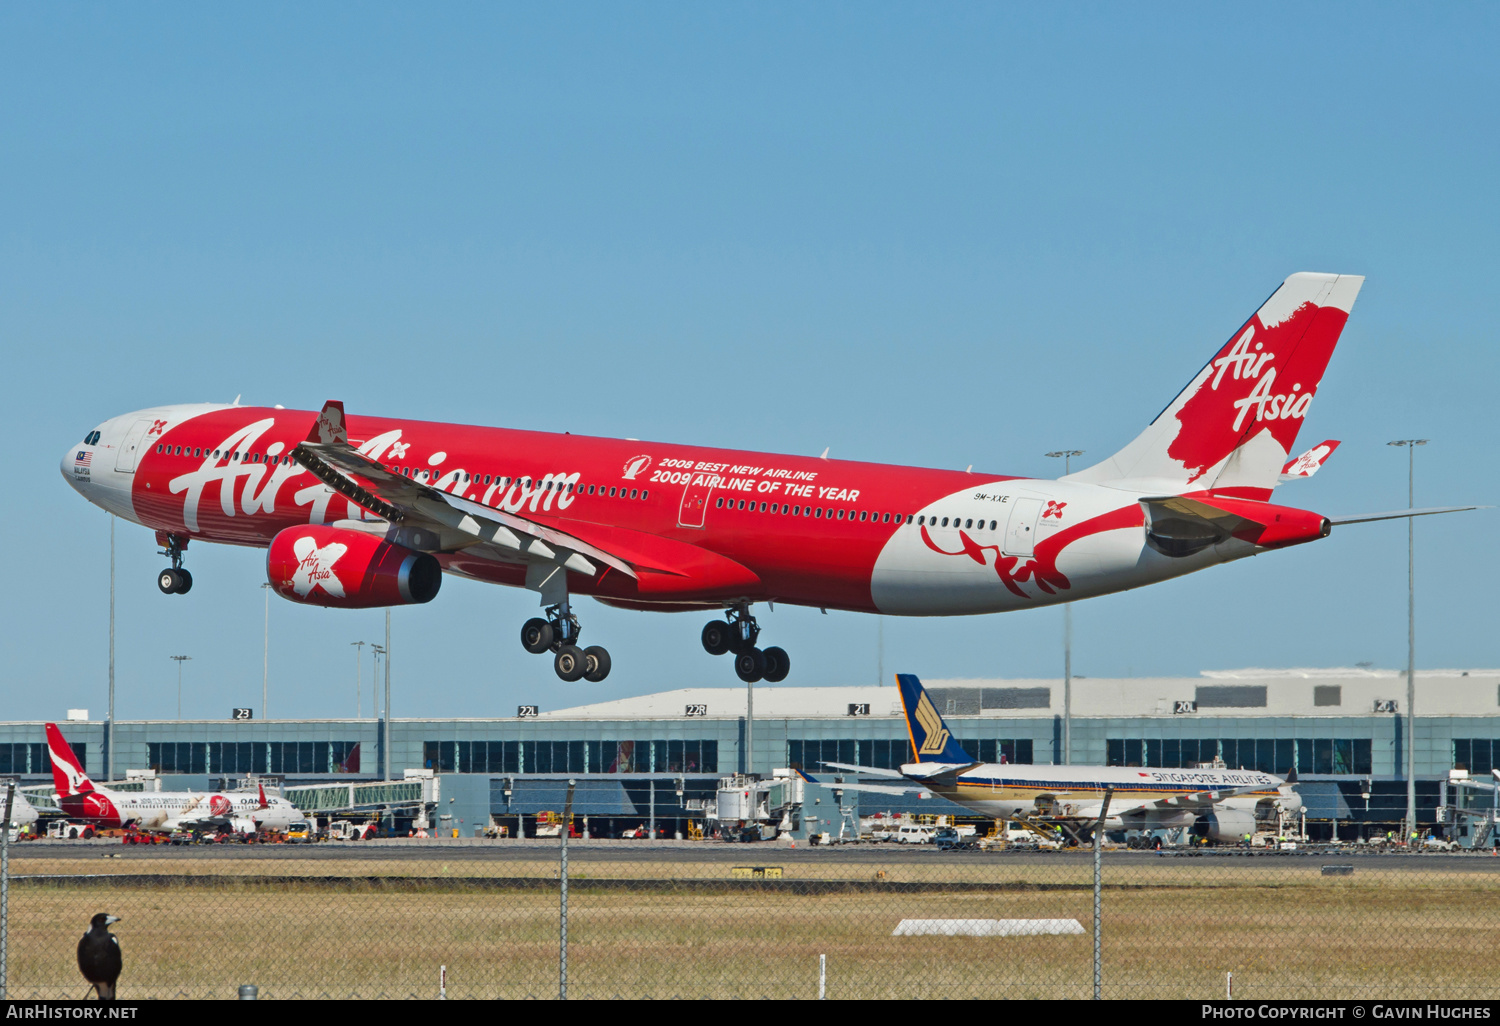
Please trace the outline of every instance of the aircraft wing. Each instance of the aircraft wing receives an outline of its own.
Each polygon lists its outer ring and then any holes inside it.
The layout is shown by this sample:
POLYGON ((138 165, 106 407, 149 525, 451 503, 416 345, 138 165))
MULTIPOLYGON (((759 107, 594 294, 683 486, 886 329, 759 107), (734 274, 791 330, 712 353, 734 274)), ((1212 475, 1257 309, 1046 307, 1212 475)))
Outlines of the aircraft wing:
POLYGON ((819 764, 833 769, 854 772, 864 775, 882 778, 899 779, 905 779, 899 771, 887 769, 834 762, 820 762, 819 764))
MULTIPOLYGON (((1145 811, 1182 811, 1205 810, 1226 799, 1269 789, 1267 784, 1255 784, 1234 788, 1225 788, 1206 790, 1127 805, 1118 799, 1112 802, 1112 809, 1122 815, 1145 811)), ((1100 805, 1095 805, 1089 815, 1097 819, 1100 805)))
POLYGON ((553 563, 592 577, 599 562, 635 579, 638 574, 623 560, 564 531, 546 527, 527 518, 460 497, 403 476, 356 450, 349 442, 341 402, 328 401, 308 438, 292 451, 302 466, 335 492, 390 523, 435 533, 439 550, 448 551, 485 546, 508 560, 525 563, 553 563))
MULTIPOLYGON (((876 784, 844 783, 815 778, 798 769, 798 773, 804 781, 827 788, 892 795, 921 794, 929 793, 929 789, 913 783, 905 785, 884 785, 876 784)), ((830 763, 824 765, 836 765, 830 763)))

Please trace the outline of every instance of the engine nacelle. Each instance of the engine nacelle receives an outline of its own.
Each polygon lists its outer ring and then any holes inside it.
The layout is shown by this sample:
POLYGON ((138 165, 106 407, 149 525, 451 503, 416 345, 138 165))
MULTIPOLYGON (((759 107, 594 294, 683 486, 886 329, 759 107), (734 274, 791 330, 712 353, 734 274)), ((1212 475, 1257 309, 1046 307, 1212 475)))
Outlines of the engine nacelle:
POLYGON ((1239 843, 1246 834, 1254 834, 1256 830, 1256 820, 1253 812, 1233 809, 1216 809, 1199 819, 1193 831, 1206 836, 1211 840, 1223 843, 1239 843))
POLYGON ((441 566, 433 556, 390 543, 377 536, 327 525, 309 525, 284 529, 273 538, 267 553, 267 577, 274 590, 283 597, 297 602, 337 608, 365 608, 424 603, 437 596, 442 580, 441 566))

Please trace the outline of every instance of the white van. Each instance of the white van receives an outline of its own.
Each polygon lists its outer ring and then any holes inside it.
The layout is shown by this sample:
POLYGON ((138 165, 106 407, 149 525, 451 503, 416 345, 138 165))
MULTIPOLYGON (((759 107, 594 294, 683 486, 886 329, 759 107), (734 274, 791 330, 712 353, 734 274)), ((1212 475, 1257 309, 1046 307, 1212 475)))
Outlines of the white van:
POLYGON ((915 844, 925 844, 932 843, 936 827, 914 824, 904 824, 899 827, 893 838, 900 843, 915 844))

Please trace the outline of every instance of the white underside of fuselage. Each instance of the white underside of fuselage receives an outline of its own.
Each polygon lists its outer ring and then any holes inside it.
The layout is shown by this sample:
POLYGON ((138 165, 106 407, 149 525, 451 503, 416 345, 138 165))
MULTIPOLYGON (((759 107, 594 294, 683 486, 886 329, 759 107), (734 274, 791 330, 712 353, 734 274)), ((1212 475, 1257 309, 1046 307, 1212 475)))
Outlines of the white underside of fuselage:
POLYGON ((891 538, 876 560, 871 583, 873 601, 882 614, 915 616, 994 613, 1071 601, 1139 587, 1255 553, 1255 546, 1232 540, 1186 557, 1167 557, 1149 546, 1141 520, 1129 521, 1140 497, 1133 491, 1075 482, 1027 479, 985 483, 930 504, 917 515, 933 526, 901 529, 891 538))

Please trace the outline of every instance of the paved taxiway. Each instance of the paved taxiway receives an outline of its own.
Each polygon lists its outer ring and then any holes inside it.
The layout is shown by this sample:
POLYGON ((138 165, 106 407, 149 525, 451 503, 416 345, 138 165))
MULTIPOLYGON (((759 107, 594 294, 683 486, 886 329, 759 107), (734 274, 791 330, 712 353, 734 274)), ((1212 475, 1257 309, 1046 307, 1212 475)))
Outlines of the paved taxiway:
MULTIPOLYGON (((27 861, 46 859, 97 863, 101 869, 124 862, 149 862, 161 865, 207 860, 241 860, 266 863, 268 869, 279 861, 310 860, 335 866, 341 862, 401 862, 406 861, 472 863, 536 862, 557 857, 557 840, 460 841, 405 840, 267 845, 226 844, 127 846, 115 841, 35 841, 11 846, 13 873, 25 874, 27 861)), ((877 844, 790 848, 778 843, 755 844, 574 840, 569 843, 569 861, 576 866, 596 862, 626 863, 814 866, 889 866, 960 867, 968 865, 1071 865, 1091 862, 1092 851, 943 852, 929 846, 877 844)), ((1320 867, 1326 864, 1347 864, 1377 870, 1500 873, 1500 857, 1462 853, 1388 853, 1351 850, 1282 852, 1227 850, 1153 852, 1114 849, 1105 851, 1105 866, 1160 866, 1218 868, 1250 864, 1320 867)))

